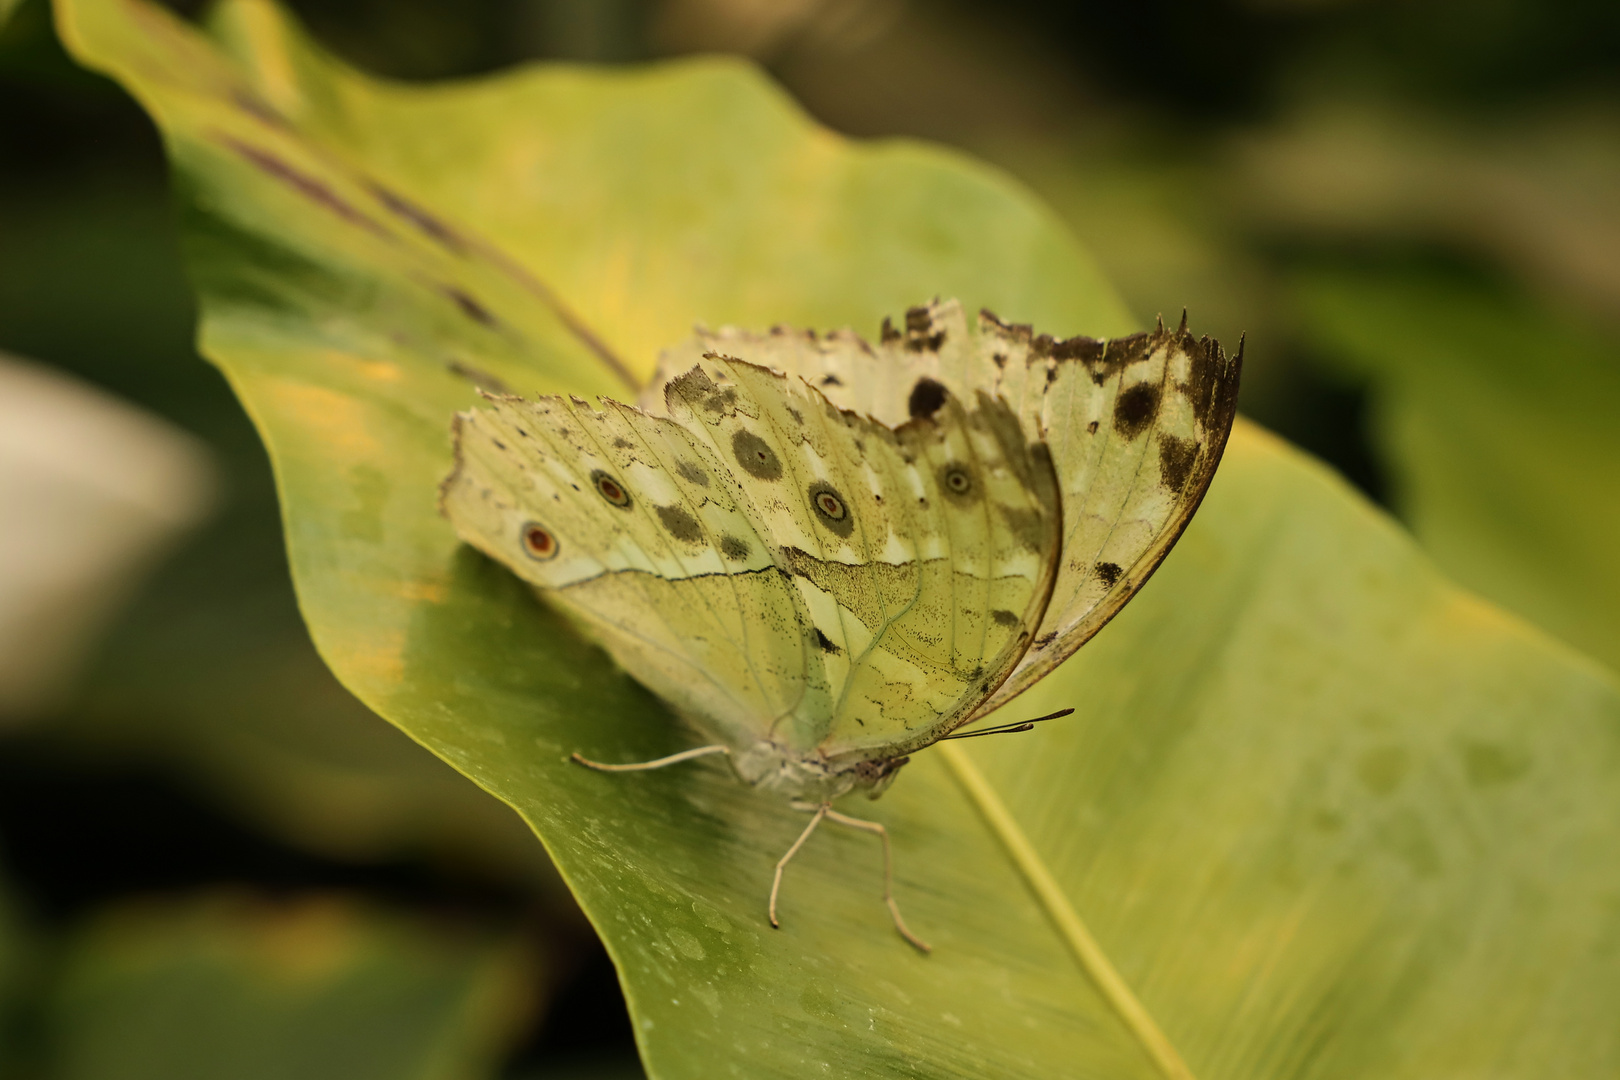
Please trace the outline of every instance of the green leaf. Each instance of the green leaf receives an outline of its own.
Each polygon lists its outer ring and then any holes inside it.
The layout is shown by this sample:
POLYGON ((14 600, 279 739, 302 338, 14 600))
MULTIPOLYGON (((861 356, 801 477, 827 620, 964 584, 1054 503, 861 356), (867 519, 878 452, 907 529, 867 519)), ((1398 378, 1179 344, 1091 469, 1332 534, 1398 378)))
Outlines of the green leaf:
POLYGON ((492 1075, 525 1020, 532 978, 524 948, 510 937, 457 935, 331 898, 277 904, 230 894, 184 901, 130 905, 104 913, 73 937, 46 1009, 51 1075, 58 1080, 320 1080, 463 1080, 492 1075))
POLYGON ((1064 334, 1129 329, 1111 294, 1050 215, 999 175, 940 151, 903 143, 852 145, 812 126, 746 66, 711 60, 623 70, 553 67, 426 89, 376 83, 319 56, 268 6, 229 3, 211 40, 132 0, 61 0, 63 34, 82 61, 120 78, 163 125, 182 192, 208 355, 224 368, 260 427, 277 466, 299 599, 322 655, 361 699, 525 816, 545 843, 618 964, 650 1075, 1159 1076, 1234 1077, 1607 1076, 1619 1066, 1620 870, 1620 689, 1604 671, 1446 584, 1399 531, 1320 468, 1258 430, 1240 426, 1207 504, 1157 579, 1106 632, 1017 706, 1016 715, 1073 703, 1081 714, 1035 733, 924 751, 880 803, 845 809, 885 822, 895 837, 899 903, 936 952, 919 956, 894 936, 878 898, 880 852, 865 834, 819 833, 788 872, 779 933, 763 919, 772 866, 805 818, 735 783, 723 763, 617 778, 572 767, 568 753, 635 761, 691 745, 664 709, 500 568, 457 545, 434 511, 434 487, 448 467, 447 416, 474 399, 452 364, 524 389, 610 390, 614 361, 639 377, 691 321, 860 327, 937 292, 1064 334))
POLYGON ((1620 562, 1615 557, 1620 518, 1620 352, 1612 333, 1504 287, 1450 274, 1409 271, 1374 278, 1364 272, 1323 270, 1303 276, 1297 288, 1316 349, 1374 385, 1374 437, 1394 477, 1396 504, 1426 549, 1457 579, 1620 670, 1620 562))

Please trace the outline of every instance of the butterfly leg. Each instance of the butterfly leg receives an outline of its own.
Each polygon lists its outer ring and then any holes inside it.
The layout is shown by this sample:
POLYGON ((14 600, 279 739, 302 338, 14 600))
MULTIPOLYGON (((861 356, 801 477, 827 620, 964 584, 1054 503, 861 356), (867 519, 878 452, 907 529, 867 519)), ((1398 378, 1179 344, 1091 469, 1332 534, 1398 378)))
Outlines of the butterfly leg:
POLYGON ((811 821, 798 838, 777 863, 769 899, 769 921, 774 928, 781 928, 776 914, 777 900, 786 865, 800 849, 823 819, 831 813, 830 805, 823 803, 817 806, 811 821))
POLYGON ((596 762, 585 758, 577 752, 571 754, 571 760, 577 763, 596 770, 608 772, 620 772, 650 770, 717 753, 729 753, 729 747, 717 744, 687 750, 661 758, 639 763, 616 764, 596 762))
POLYGON ((890 912, 897 931, 911 944, 924 953, 931 953, 931 947, 911 932, 903 919, 893 896, 892 877, 892 861, 890 840, 886 828, 880 823, 850 817, 824 806, 823 813, 831 820, 850 827, 877 834, 882 842, 884 861, 884 888, 883 899, 890 912))

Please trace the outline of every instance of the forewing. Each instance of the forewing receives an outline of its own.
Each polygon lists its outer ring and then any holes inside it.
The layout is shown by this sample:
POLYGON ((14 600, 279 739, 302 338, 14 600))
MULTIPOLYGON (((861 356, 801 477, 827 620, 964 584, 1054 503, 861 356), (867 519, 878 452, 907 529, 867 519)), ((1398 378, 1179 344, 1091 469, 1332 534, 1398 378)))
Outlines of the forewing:
POLYGON ((1004 404, 980 394, 966 403, 948 394, 930 414, 894 428, 837 407, 803 379, 712 354, 704 366, 670 382, 666 402, 671 418, 706 436, 710 453, 729 464, 728 479, 787 573, 812 621, 809 634, 832 692, 830 709, 800 712, 772 733, 780 744, 830 759, 894 756, 925 745, 960 723, 1009 670, 1026 648, 1050 588, 1056 549, 1056 497, 1049 461, 1023 437, 1017 418, 1004 404))
POLYGON ((998 392, 1019 414, 1027 436, 1044 441, 1052 455, 1062 507, 1060 558, 1051 598, 1032 645, 1008 678, 978 710, 980 716, 1009 701, 1069 656, 1113 617, 1154 571, 1183 531, 1208 487, 1225 446, 1235 413, 1242 350, 1231 359, 1210 338, 1196 339, 1182 327, 1106 341, 1082 338, 1060 341, 1032 335, 1028 327, 1005 325, 986 312, 980 319, 979 349, 1002 371, 998 392))

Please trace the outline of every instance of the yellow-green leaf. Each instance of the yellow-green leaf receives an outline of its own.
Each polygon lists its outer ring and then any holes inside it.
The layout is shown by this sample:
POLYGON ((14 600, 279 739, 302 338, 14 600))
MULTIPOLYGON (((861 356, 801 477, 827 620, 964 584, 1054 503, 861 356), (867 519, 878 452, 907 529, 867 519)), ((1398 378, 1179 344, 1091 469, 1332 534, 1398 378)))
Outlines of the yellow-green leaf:
POLYGON ((849 144, 811 125, 749 68, 712 60, 634 69, 534 68, 475 82, 423 88, 377 83, 324 58, 263 3, 227 3, 208 37, 135 0, 58 0, 64 37, 82 61, 118 77, 160 120, 174 161, 203 310, 203 349, 226 371, 263 433, 277 468, 299 597, 319 648, 343 681, 372 707, 524 815, 547 846, 618 963, 644 1058, 654 1078, 742 1076, 1251 1077, 1610 1076, 1619 1065, 1620 904, 1620 691, 1606 672, 1445 583, 1399 531, 1320 468, 1254 428, 1240 427, 1204 508, 1160 574, 1115 623, 1016 709, 1077 705, 1079 714, 1036 733, 924 751, 870 813, 895 835, 899 902, 936 952, 921 957, 893 935, 877 895, 881 857, 868 835, 819 834, 789 871, 779 933, 763 919, 772 866, 804 818, 737 785, 721 762, 626 778, 579 770, 567 754, 635 760, 691 745, 663 708, 499 567, 460 547, 434 511, 434 487, 448 467, 448 414, 474 399, 468 375, 529 390, 613 391, 619 370, 639 378, 691 322, 876 327, 878 318, 937 292, 1063 333, 1130 330, 1117 302, 1049 213, 986 168, 915 144, 849 144))

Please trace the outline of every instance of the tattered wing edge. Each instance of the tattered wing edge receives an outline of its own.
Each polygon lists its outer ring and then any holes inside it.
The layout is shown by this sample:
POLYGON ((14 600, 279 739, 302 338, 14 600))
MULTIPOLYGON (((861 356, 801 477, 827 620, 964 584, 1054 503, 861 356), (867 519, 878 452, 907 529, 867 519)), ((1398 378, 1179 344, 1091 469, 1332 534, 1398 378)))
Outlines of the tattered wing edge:
MULTIPOLYGON (((1116 589, 1069 633, 1061 649, 1052 651, 1039 663, 1021 671, 1016 665, 1005 680, 973 712, 968 722, 979 720, 1012 701, 1069 658, 1111 621, 1148 581, 1173 548, 1200 507, 1224 455, 1236 415, 1245 340, 1242 336, 1235 354, 1228 358, 1218 341, 1207 335, 1196 340, 1187 329, 1186 312, 1176 332, 1183 348, 1211 351, 1218 371, 1209 414, 1211 430, 1215 432, 1206 466, 1187 480, 1196 490, 1177 519, 1160 534, 1159 542, 1128 570, 1122 580, 1136 580, 1133 587, 1116 589)), ((1107 345, 1124 342, 1140 335, 1108 340, 1107 345)), ((1157 331, 1165 332, 1161 321, 1157 331)))

